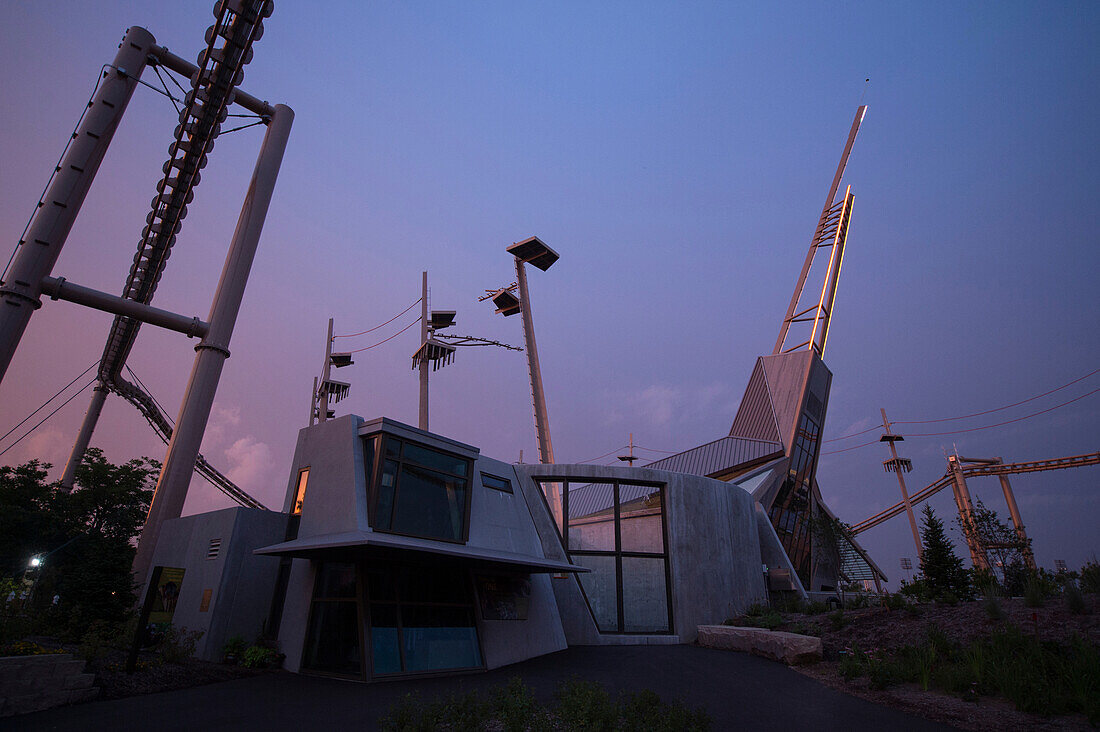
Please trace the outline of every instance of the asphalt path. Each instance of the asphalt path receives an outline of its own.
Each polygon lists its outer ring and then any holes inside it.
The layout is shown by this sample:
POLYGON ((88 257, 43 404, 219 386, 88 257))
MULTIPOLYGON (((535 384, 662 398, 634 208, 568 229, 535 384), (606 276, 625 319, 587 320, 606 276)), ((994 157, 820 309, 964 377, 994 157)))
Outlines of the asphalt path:
POLYGON ((408 693, 418 693, 425 700, 500 686, 513 676, 520 676, 542 702, 550 702, 560 682, 572 678, 600 681, 611 694, 653 689, 666 701, 679 700, 691 708, 703 707, 711 717, 714 730, 940 730, 948 727, 837 692, 778 663, 745 654, 683 645, 576 647, 488 672, 453 676, 366 684, 328 678, 280 672, 168 692, 69 706, 0 720, 0 730, 138 730, 152 732, 259 729, 268 730, 373 730, 392 704, 408 693))

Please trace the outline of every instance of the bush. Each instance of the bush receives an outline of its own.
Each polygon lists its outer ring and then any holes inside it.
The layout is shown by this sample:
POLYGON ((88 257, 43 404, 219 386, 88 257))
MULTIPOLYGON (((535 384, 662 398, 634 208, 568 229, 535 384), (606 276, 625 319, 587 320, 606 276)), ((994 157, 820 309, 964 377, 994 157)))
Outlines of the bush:
POLYGON ((803 613, 809 615, 817 615, 827 613, 830 607, 825 602, 819 601, 810 601, 812 602, 805 603, 803 607, 803 613))
POLYGON ((0 647, 0 656, 24 656, 39 655, 60 654, 66 652, 61 648, 48 648, 33 642, 25 641, 17 641, 0 647))
POLYGON ((253 645, 245 651, 241 660, 241 665, 247 668, 264 668, 272 666, 277 662, 279 655, 277 651, 271 648, 257 645, 253 645))
POLYGON ((224 657, 231 657, 236 660, 240 660, 244 655, 248 648, 248 644, 241 635, 236 635, 229 638, 223 646, 222 651, 224 657))
POLYGON ((897 593, 886 593, 883 598, 883 605, 890 610, 904 610, 909 604, 906 600, 904 595, 897 593))
POLYGON ((617 711, 605 689, 597 683, 572 679, 561 684, 556 693, 558 716, 568 729, 592 731, 612 730, 617 720, 617 711))
POLYGON ((164 661, 171 663, 181 663, 193 656, 199 639, 204 635, 203 631, 190 631, 186 629, 168 625, 162 637, 157 645, 157 649, 160 653, 164 661))
POLYGON ((991 592, 985 595, 982 604, 983 608, 990 619, 996 621, 1001 621, 1006 618, 1006 614, 1002 607, 996 594, 991 592))
POLYGON ((1086 593, 1100 593, 1100 566, 1094 558, 1086 563, 1082 568, 1080 574, 1082 591, 1086 593))
POLYGON ((1085 598, 1080 589, 1074 583, 1069 583, 1065 585, 1064 593, 1065 603, 1070 613, 1077 615, 1084 614, 1087 609, 1085 598))
POLYGON ((1042 607, 1047 596, 1047 589, 1046 584, 1038 573, 1032 572, 1027 577, 1024 582, 1024 592, 1025 606, 1033 608, 1042 607))
POLYGON ((927 584, 922 577, 918 576, 911 582, 902 580, 899 591, 903 595, 913 598, 917 602, 928 602, 931 598, 927 584))
POLYGON ((519 677, 511 677, 506 686, 493 692, 491 696, 491 701, 493 716, 503 724, 503 729, 507 732, 523 732, 528 729, 530 722, 538 717, 539 706, 532 693, 523 683, 519 677))
POLYGON ((848 619, 846 618, 842 609, 837 609, 836 611, 829 613, 828 618, 833 630, 839 630, 845 626, 848 622, 848 619))

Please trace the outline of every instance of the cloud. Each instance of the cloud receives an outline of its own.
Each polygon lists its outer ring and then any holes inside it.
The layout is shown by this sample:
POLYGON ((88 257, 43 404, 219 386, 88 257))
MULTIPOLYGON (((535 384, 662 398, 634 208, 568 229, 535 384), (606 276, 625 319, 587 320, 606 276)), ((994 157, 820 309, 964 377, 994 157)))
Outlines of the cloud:
POLYGON ((68 460, 72 448, 71 437, 67 437, 59 430, 52 427, 44 426, 36 430, 5 456, 5 464, 18 465, 35 459, 54 465, 50 475, 60 476, 68 460))
POLYGON ((273 452, 266 443, 256 440, 253 436, 249 435, 235 441, 224 453, 230 465, 226 473, 227 477, 243 489, 252 492, 269 482, 269 475, 273 467, 273 452))

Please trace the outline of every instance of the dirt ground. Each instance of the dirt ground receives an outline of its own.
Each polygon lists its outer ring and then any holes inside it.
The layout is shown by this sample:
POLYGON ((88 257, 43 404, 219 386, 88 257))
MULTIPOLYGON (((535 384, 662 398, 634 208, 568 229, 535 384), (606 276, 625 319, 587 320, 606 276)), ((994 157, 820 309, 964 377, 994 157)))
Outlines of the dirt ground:
POLYGON ((1083 715, 1046 718, 1018 711, 1008 700, 983 697, 971 702, 939 691, 924 691, 916 684, 900 684, 884 690, 872 689, 866 676, 847 681, 838 670, 841 651, 857 646, 862 650, 890 649, 919 644, 926 636, 929 626, 934 624, 955 642, 964 643, 991 634, 994 629, 1007 621, 1042 639, 1066 643, 1074 634, 1100 646, 1100 596, 1087 594, 1088 611, 1080 615, 1071 614, 1060 599, 1048 600, 1042 608, 1027 608, 1022 599, 1002 599, 1000 603, 1007 617, 1001 621, 991 620, 981 601, 959 603, 955 606, 927 604, 920 606, 920 615, 904 611, 892 611, 879 607, 845 611, 847 623, 837 630, 827 615, 789 615, 787 623, 779 629, 818 635, 822 638, 825 661, 796 670, 830 687, 875 702, 968 730, 1002 730, 1009 729, 1068 730, 1091 729, 1083 715))

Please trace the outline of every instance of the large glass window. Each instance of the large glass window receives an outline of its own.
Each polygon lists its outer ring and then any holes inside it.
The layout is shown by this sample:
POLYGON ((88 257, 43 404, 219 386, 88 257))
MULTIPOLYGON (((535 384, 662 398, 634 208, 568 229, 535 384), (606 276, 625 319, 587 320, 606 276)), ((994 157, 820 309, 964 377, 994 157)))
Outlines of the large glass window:
POLYGON ((315 583, 302 668, 335 674, 359 676, 362 672, 360 636, 360 623, 358 609, 356 573, 355 565, 351 563, 321 562, 318 567, 315 583))
POLYGON ((414 566, 379 566, 367 568, 372 667, 374 676, 482 667, 482 661, 475 624, 469 578, 467 572, 414 566))
POLYGON ((637 484, 613 481, 547 481, 541 486, 544 490, 552 487, 561 491, 564 517, 563 536, 571 561, 592 571, 579 574, 578 578, 598 629, 605 633, 669 633, 672 628, 668 560, 665 537, 665 486, 657 484, 637 484))
POLYGON ((371 525, 376 530, 461 543, 466 540, 468 522, 470 461, 464 458, 386 435, 382 438, 382 450, 379 456, 377 436, 365 440, 365 462, 368 472, 368 489, 371 525))
POLYGON ((812 541, 810 529, 813 473, 820 434, 820 426, 805 410, 801 416, 787 475, 771 506, 769 513, 779 539, 804 586, 810 587, 811 552, 812 541))

